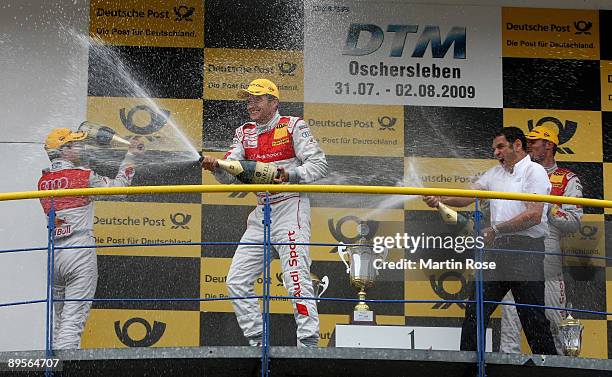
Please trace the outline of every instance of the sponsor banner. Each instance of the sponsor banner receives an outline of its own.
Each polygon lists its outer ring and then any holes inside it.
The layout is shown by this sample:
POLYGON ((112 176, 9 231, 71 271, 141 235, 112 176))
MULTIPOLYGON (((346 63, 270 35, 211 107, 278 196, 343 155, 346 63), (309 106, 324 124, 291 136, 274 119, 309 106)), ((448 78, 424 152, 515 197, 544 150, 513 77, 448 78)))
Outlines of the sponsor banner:
POLYGON ((305 66, 305 102, 342 103, 396 104, 479 107, 502 107, 501 41, 500 29, 501 12, 499 7, 483 7, 405 4, 388 2, 382 8, 379 3, 368 1, 358 2, 338 1, 331 9, 312 0, 305 2, 304 62, 305 66))
MULTIPOLYGON (((404 291, 406 300, 469 300, 470 288, 470 277, 469 272, 465 271, 451 270, 407 270, 404 291)), ((405 312, 407 316, 428 317, 464 317, 465 303, 450 303, 439 302, 435 303, 405 303, 405 312)), ((493 317, 499 318, 500 312, 499 308, 494 312, 493 317)))
POLYGON ((559 161, 601 162, 603 158, 602 141, 602 129, 601 112, 597 111, 544 110, 518 109, 503 109, 504 125, 520 127, 526 133, 538 126, 545 126, 558 131, 559 141, 558 149, 555 158, 559 161))
POLYGON ((304 106, 304 119, 326 155, 363 156, 392 156, 399 157, 404 155, 404 125, 403 121, 404 109, 400 106, 392 106, 370 105, 366 106, 352 105, 339 106, 332 104, 306 104, 304 106))
MULTIPOLYGON (((498 163, 496 160, 467 159, 436 158, 405 157, 405 176, 404 180, 405 186, 412 187, 442 188, 465 189, 469 189, 473 183, 475 183, 479 176, 498 163)), ((405 210, 433 210, 422 201, 420 196, 409 196, 404 203, 405 210)), ((461 209, 464 210, 473 210, 474 205, 461 209)))
POLYGON ((88 318, 82 337, 82 348, 120 348, 143 347, 199 347, 199 340, 200 324, 198 311, 143 310, 129 310, 93 309, 88 318))
MULTIPOLYGON (((356 228, 362 221, 369 225, 365 237, 368 242, 372 242, 373 238, 377 236, 391 236, 404 233, 404 211, 400 209, 386 209, 382 207, 375 209, 351 208, 316 208, 312 209, 311 243, 350 244, 358 243, 360 236, 356 228)), ((336 261, 342 263, 337 251, 337 246, 312 246, 310 252, 311 259, 319 261, 336 261)), ((400 197, 398 200, 404 199, 400 197)))
MULTIPOLYGON (((605 192, 604 193, 604 200, 612 200, 612 163, 603 163, 603 180, 604 180, 603 184, 605 192)), ((612 208, 605 208, 605 214, 612 214, 612 208)))
POLYGON ((547 9, 523 8, 502 8, 502 51, 504 57, 544 58, 594 60, 599 59, 599 15, 597 10, 547 9))
MULTIPOLYGON (((227 276, 231 263, 231 258, 202 258, 201 263, 200 290, 200 294, 202 298, 220 298, 229 297, 226 285, 227 276)), ((288 292, 284 287, 280 270, 280 260, 273 260, 271 266, 271 289, 270 294, 273 296, 287 296, 288 292)), ((224 300, 222 301, 202 301, 200 304, 200 311, 221 312, 233 312, 231 300, 224 300)), ((293 310, 289 299, 272 299, 270 303, 270 313, 292 314, 293 310)), ((255 288, 255 295, 262 295, 263 274, 256 279, 255 288)), ((262 261, 262 272, 263 270, 263 259, 262 261)), ((264 302, 261 298, 259 301, 264 302)))
POLYGON ((590 267, 606 267, 606 261, 601 259, 592 259, 587 257, 606 257, 605 236, 605 228, 604 215, 598 214, 584 214, 581 220, 581 225, 578 232, 564 235, 561 241, 561 248, 566 255, 563 259, 566 266, 590 267), (575 254, 578 257, 570 257, 575 254))
MULTIPOLYGON (((603 334, 607 334, 608 326, 606 320, 585 320, 581 319, 580 321, 584 326, 580 355, 581 358, 585 358, 608 359, 608 337, 603 334)), ((532 354, 531 350, 528 344, 523 330, 521 333, 521 345, 522 353, 532 354)), ((573 316, 576 317, 575 313, 573 316)))
POLYGON ((169 2, 164 0, 132 0, 128 1, 108 0, 92 0, 90 4, 90 35, 106 44, 115 45, 139 46, 176 47, 188 47, 199 48, 203 47, 204 16, 203 1, 189 0, 169 2))
POLYGON ((612 111, 612 61, 600 61, 601 83, 601 111, 612 111))
MULTIPOLYGON (((318 345, 320 347, 330 347, 330 341, 335 331, 337 325, 345 325, 349 324, 349 318, 350 314, 343 314, 339 315, 331 314, 319 314, 320 328, 320 339, 318 345)), ((379 325, 388 325, 405 326, 405 316, 380 315, 376 315, 376 323, 379 325)))
MULTIPOLYGON (((147 203, 107 202, 97 201, 95 205, 95 213, 93 221, 96 244, 101 245, 170 243, 185 243, 200 242, 201 234, 201 204, 147 203)), ((199 245, 189 246, 178 246, 127 247, 103 248, 98 249, 98 255, 164 256, 199 257, 201 249, 199 245)))
POLYGON ((204 50, 204 99, 213 100, 238 100, 237 93, 240 89, 246 89, 252 80, 263 77, 268 78, 276 84, 280 93, 281 102, 294 101, 303 102, 303 55, 301 51, 285 51, 208 48, 204 50))
POLYGON ((188 154, 190 159, 184 158, 185 162, 196 159, 202 145, 202 100, 143 98, 130 98, 88 97, 88 120, 105 125, 113 129, 120 135, 126 137, 139 136, 145 143, 147 150, 178 152, 188 154))
MULTIPOLYGON (((257 198, 255 193, 243 192, 224 192, 220 193, 202 193, 202 204, 223 205, 257 206, 257 198)), ((203 170, 202 177, 202 184, 207 185, 220 185, 212 173, 212 172, 203 170)), ((225 154, 224 152, 205 152, 206 155, 209 155, 218 159, 223 159, 225 154)), ((223 219, 210 219, 214 221, 220 221, 223 219)))

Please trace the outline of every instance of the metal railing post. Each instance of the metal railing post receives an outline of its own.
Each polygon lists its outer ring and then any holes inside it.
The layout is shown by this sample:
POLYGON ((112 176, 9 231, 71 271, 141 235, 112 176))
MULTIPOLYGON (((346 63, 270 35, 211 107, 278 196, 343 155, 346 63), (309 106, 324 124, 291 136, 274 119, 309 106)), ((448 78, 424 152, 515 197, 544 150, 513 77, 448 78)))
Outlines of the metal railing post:
MULTIPOLYGON (((482 269, 476 269, 476 302, 477 308, 476 312, 477 320, 477 353, 478 373, 478 377, 485 377, 485 361, 486 339, 485 315, 483 299, 483 274, 482 269)), ((474 214, 475 222, 475 233, 478 237, 480 233, 480 227, 481 215, 479 209, 479 202, 477 197, 475 203, 475 210, 474 214)), ((483 262, 483 248, 477 248, 476 253, 477 262, 483 262)))
MULTIPOLYGON (((47 264, 46 305, 46 321, 45 354, 46 358, 51 358, 53 355, 53 305, 54 307, 53 298, 54 272, 54 258, 55 246, 54 242, 55 224, 55 209, 53 196, 50 200, 51 206, 48 216, 48 231, 47 264)), ((53 371, 47 367, 45 371, 45 376, 53 376, 53 371)))
POLYGON ((270 315, 270 288, 271 280, 270 276, 271 252, 271 210, 268 191, 266 192, 264 208, 263 207, 264 215, 263 223, 264 225, 264 240, 263 244, 264 258, 264 268, 263 291, 264 306, 263 311, 262 362, 261 376, 269 376, 269 367, 270 315))

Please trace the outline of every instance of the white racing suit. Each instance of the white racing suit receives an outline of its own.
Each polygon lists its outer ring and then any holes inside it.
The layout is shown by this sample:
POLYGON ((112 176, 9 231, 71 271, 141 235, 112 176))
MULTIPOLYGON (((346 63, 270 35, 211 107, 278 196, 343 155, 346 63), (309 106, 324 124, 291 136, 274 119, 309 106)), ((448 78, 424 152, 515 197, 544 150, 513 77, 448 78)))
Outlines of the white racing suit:
MULTIPOLYGON (((277 113, 267 124, 262 125, 251 122, 244 124, 236 130, 232 146, 225 156, 226 160, 251 160, 269 163, 284 167, 289 176, 289 183, 310 183, 327 175, 327 164, 326 157, 304 121, 295 117, 281 116, 277 113)), ((298 298, 292 302, 296 322, 298 346, 316 346, 319 339, 319 319, 315 300, 300 300, 299 297, 315 297, 310 276, 310 264, 309 247, 305 245, 280 245, 274 246, 280 257, 284 285, 291 296, 298 298)), ((309 197, 298 193, 271 193, 269 198, 271 206, 271 243, 309 243, 311 234, 309 197)), ((256 245, 239 245, 235 252, 227 278, 227 285, 230 296, 237 297, 254 296, 254 282, 262 274, 264 266, 263 247, 256 245)), ((256 299, 232 300, 238 323, 251 345, 261 344, 263 329, 261 310, 257 298, 256 299)), ((240 243, 263 243, 264 230, 262 221, 265 198, 265 193, 258 193, 258 206, 248 215, 247 228, 240 243)), ((219 183, 233 183, 237 181, 234 177, 218 169, 214 173, 219 183)))
MULTIPOLYGON (((561 205, 551 205, 548 214, 549 234, 545 239, 545 253, 561 253, 561 239, 564 234, 578 232, 583 212, 581 206, 563 204, 561 205)), ((562 257, 558 255, 550 255, 546 254, 544 260, 545 290, 545 305, 551 307, 558 307, 565 308, 566 304, 565 284, 563 278, 562 257)), ((521 353, 521 339, 520 335, 522 327, 515 306, 502 305, 501 337, 500 352, 509 353, 521 353)), ((578 177, 568 169, 559 168, 556 163, 552 167, 546 168, 552 185, 551 195, 555 195, 571 197, 582 197, 582 187, 578 177)), ((558 331, 558 326, 561 320, 565 318, 566 314, 564 310, 547 309, 545 313, 550 322, 553 336, 558 353, 562 354, 558 331)), ((503 300, 514 302, 513 294, 509 291, 503 300)))
MULTIPOLYGON (((98 275, 95 247, 82 249, 55 249, 54 268, 53 295, 54 299, 94 299, 98 275)), ((91 196, 77 196, 75 197, 59 197, 52 200, 48 197, 40 200, 47 217, 52 206, 55 210, 55 222, 54 241, 55 247, 95 245, 93 233, 93 201, 91 196)), ((129 153, 120 166, 116 179, 110 179, 99 175, 89 169, 74 166, 72 162, 62 159, 53 159, 50 170, 44 170, 38 184, 38 190, 128 186, 131 182, 134 171, 129 153)), ((70 301, 66 302, 56 301, 54 307, 53 349, 72 349, 80 347, 80 338, 92 304, 92 301, 70 301)))

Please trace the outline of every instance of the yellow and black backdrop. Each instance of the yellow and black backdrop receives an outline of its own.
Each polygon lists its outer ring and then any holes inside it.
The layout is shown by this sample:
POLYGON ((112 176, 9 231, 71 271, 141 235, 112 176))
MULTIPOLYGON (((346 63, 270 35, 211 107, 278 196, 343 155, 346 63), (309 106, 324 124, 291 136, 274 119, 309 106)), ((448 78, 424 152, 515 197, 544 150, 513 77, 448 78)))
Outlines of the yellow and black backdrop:
MULTIPOLYGON (((303 117, 329 158, 330 174, 323 183, 464 188, 479 174, 495 164, 491 154, 491 133, 510 124, 526 130, 543 124, 560 129, 558 160, 581 176, 585 197, 612 199, 612 141, 608 131, 612 124, 612 11, 424 5, 362 1, 217 0, 147 1, 91 0, 88 90, 88 119, 109 125, 123 135, 146 138, 148 152, 134 179, 134 185, 217 184, 211 175, 193 166, 194 151, 221 156, 228 147, 235 128, 247 120, 245 105, 235 95, 254 78, 269 77, 281 88, 281 113, 303 117)), ((95 238, 100 245, 216 241, 238 242, 255 202, 253 193, 177 194, 102 198, 96 203, 95 238)), ((95 302, 83 339, 83 347, 245 345, 229 302, 167 301, 95 302)), ((225 281, 234 246, 204 246, 98 248, 100 274, 97 298, 207 298, 227 296, 225 281)), ((438 216, 417 198, 312 194, 312 242, 354 242, 357 222, 368 220, 372 237, 399 233, 436 235, 446 232, 438 216)), ((397 271, 387 273, 367 295, 381 299, 463 299, 467 297, 466 275, 451 271, 397 271)), ((566 262, 567 299, 576 308, 612 312, 612 287, 605 277, 612 272, 604 263, 578 259, 566 262)), ((459 326, 464 312, 460 304, 373 304, 380 324, 459 326)), ((312 247, 312 271, 325 281, 322 297, 356 297, 334 247, 312 247)), ((587 207, 582 230, 565 240, 566 249, 585 255, 606 255, 608 211, 587 207)), ((583 356, 609 358, 612 324, 602 315, 577 314, 586 326, 583 356)), ((294 325, 289 302, 272 301, 272 344, 295 345, 294 325)), ((323 301, 318 304, 321 315, 321 346, 327 346, 336 323, 348 323, 351 303, 323 301)), ((123 152, 117 150, 93 166, 101 173, 113 175, 123 152)), ((272 295, 284 295, 277 259, 272 263, 272 295)), ((494 345, 498 345, 499 315, 493 321, 494 345)), ((393 258, 403 257, 404 250, 393 250, 393 258)))

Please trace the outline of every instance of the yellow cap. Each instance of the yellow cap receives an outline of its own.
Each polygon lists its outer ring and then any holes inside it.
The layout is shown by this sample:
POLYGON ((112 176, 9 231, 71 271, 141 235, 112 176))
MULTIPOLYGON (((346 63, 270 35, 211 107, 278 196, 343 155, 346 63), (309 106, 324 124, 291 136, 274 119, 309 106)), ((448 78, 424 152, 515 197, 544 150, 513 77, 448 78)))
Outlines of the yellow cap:
POLYGON ((51 131, 48 135, 45 141, 45 148, 48 150, 58 149, 69 142, 78 141, 84 140, 89 135, 85 132, 74 132, 67 128, 56 128, 51 131))
POLYGON ((279 91, 276 85, 272 81, 265 79, 254 79, 249 85, 247 89, 242 89, 238 91, 238 98, 246 98, 249 94, 257 96, 268 94, 280 99, 279 91))
POLYGON ((537 126, 530 131, 526 136, 527 139, 535 140, 540 139, 547 140, 552 142, 556 145, 560 144, 559 143, 558 136, 558 131, 544 126, 537 126))

